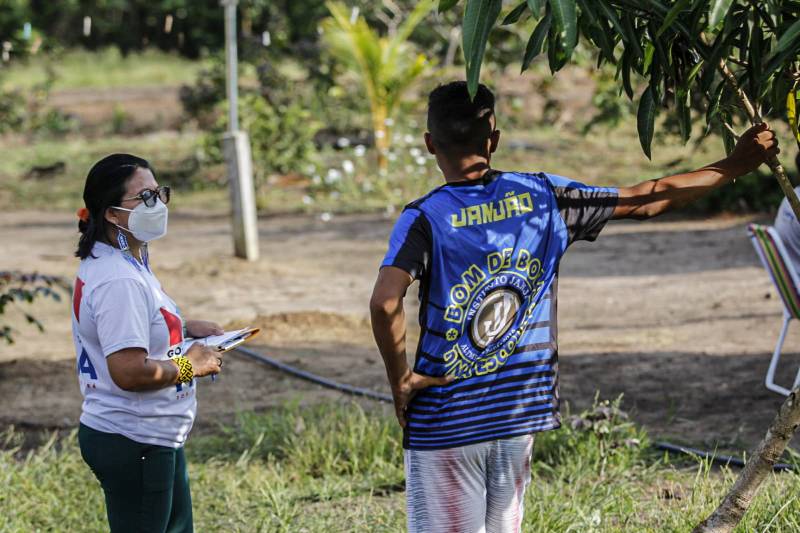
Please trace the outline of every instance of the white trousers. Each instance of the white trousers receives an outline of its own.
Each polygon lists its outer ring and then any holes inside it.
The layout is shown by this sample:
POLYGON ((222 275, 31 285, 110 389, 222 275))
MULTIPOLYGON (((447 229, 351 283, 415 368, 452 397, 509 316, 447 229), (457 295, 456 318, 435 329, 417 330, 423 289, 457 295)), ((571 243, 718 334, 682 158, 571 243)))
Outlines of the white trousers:
POLYGON ((409 533, 516 533, 520 531, 523 513, 523 503, 525 491, 531 480, 530 465, 534 435, 526 435, 441 450, 404 450, 408 522, 409 533))

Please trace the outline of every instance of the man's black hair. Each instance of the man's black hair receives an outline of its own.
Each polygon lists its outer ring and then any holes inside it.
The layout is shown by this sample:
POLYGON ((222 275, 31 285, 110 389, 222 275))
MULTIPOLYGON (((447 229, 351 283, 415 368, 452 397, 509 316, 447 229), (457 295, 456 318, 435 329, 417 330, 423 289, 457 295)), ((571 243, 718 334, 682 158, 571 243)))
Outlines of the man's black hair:
POLYGON ((486 141, 494 130, 492 119, 494 112, 495 96, 485 85, 480 84, 474 99, 470 99, 466 81, 454 81, 437 87, 429 94, 428 105, 427 127, 436 149, 450 154, 466 154, 486 151, 486 141))

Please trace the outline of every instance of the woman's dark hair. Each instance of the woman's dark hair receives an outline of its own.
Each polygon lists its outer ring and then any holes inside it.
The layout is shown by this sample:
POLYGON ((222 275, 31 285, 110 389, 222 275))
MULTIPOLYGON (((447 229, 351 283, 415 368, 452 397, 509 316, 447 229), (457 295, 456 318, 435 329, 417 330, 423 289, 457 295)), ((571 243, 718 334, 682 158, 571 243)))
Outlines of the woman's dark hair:
POLYGON ((138 168, 152 169, 145 159, 128 154, 112 154, 105 157, 93 165, 87 176, 83 194, 84 205, 88 211, 88 218, 79 220, 78 227, 81 235, 76 253, 77 257, 84 259, 90 256, 95 243, 106 239, 107 222, 104 215, 107 208, 120 205, 129 179, 138 168))

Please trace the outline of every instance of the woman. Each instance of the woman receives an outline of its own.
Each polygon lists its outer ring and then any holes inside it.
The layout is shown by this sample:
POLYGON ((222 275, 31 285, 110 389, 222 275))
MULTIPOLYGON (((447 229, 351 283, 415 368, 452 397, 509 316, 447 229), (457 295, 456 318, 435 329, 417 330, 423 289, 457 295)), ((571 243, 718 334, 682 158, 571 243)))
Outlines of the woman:
POLYGON ((88 174, 83 195, 85 207, 78 211, 81 236, 76 254, 81 260, 73 296, 73 334, 78 360, 78 376, 84 400, 78 436, 82 455, 103 487, 111 532, 191 532, 193 528, 190 490, 183 447, 196 414, 196 387, 193 378, 219 373, 222 363, 219 352, 195 343, 184 354, 181 347, 184 337, 202 337, 223 332, 212 322, 183 320, 175 303, 166 295, 150 268, 147 243, 166 235, 170 188, 159 186, 147 161, 128 154, 112 154, 97 162, 88 174))

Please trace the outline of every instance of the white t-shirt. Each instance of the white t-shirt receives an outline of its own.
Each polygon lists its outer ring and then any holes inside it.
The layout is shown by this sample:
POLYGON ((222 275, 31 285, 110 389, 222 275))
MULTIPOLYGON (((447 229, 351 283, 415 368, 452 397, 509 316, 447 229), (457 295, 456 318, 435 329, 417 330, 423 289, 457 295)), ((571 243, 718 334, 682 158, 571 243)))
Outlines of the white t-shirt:
POLYGON ((184 444, 193 424, 196 412, 196 382, 170 386, 157 390, 141 392, 126 391, 117 386, 110 377, 106 357, 124 348, 144 348, 150 359, 163 360, 178 354, 183 338, 183 323, 177 306, 164 292, 155 276, 146 268, 114 247, 99 242, 94 245, 92 255, 81 261, 74 289, 72 327, 77 357, 78 377, 84 400, 80 422, 98 431, 120 434, 137 442, 175 448, 184 444))
MULTIPOLYGON (((800 225, 788 201, 785 197, 781 203, 774 222, 774 227, 780 236, 782 241, 796 272, 800 273, 800 225)), ((800 195, 800 187, 796 187, 794 191, 800 195)))

